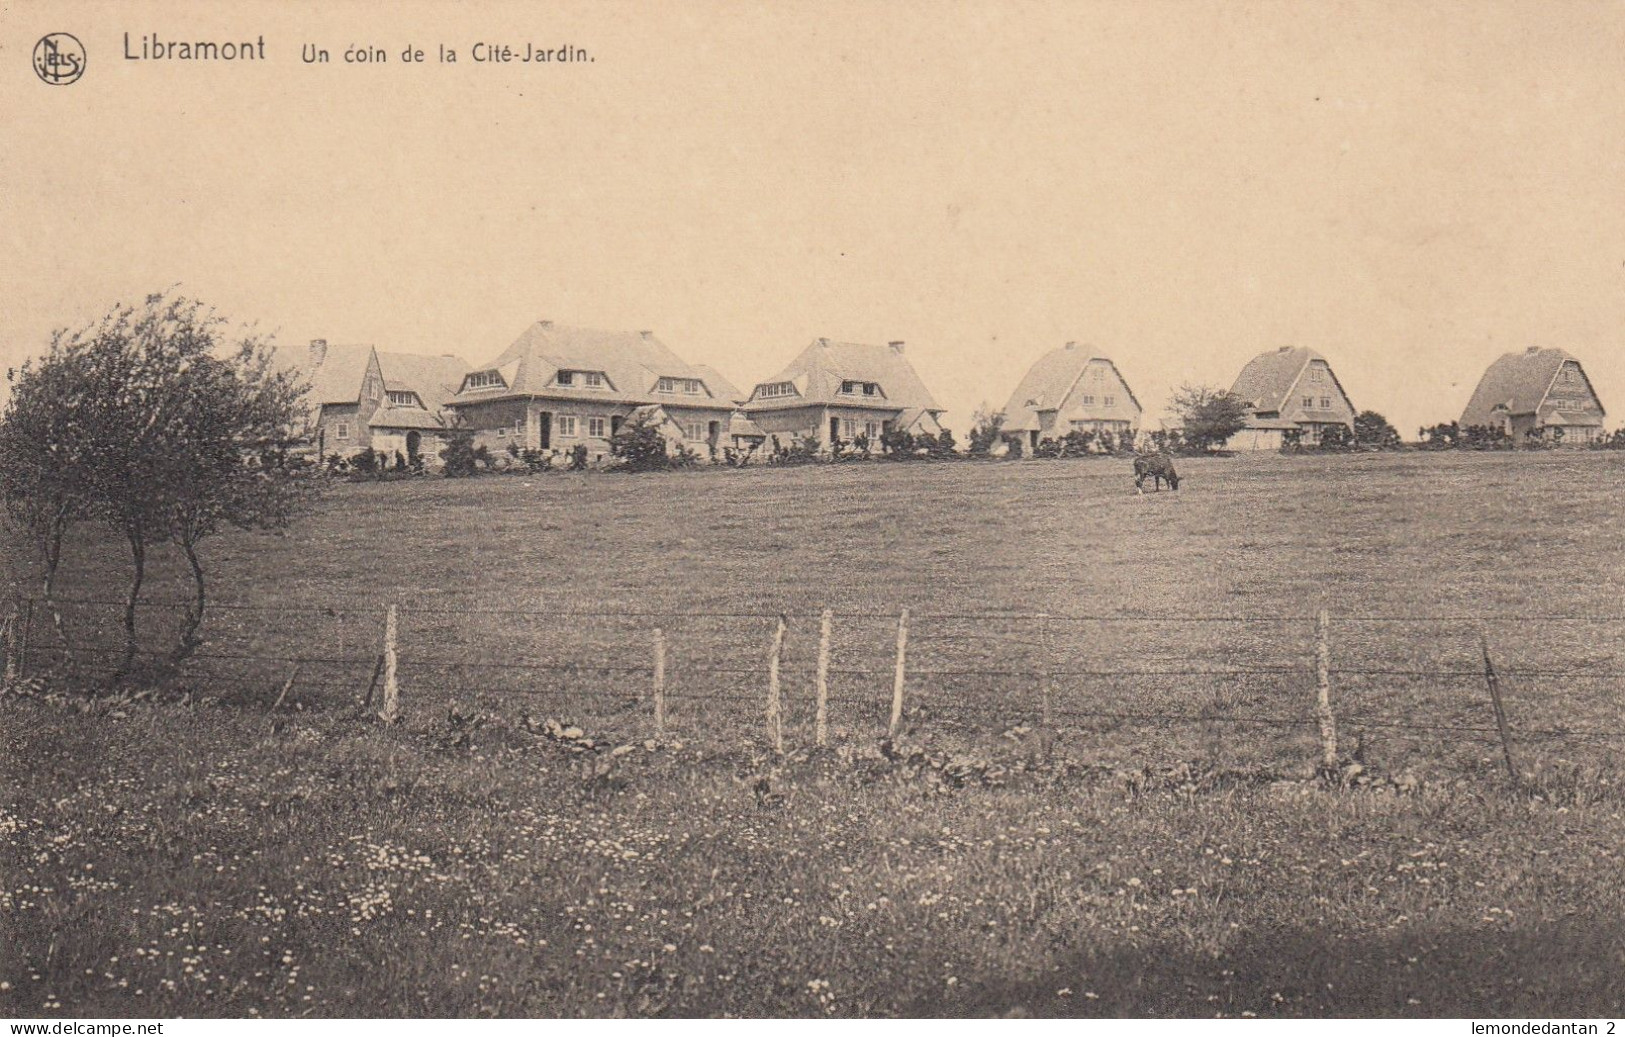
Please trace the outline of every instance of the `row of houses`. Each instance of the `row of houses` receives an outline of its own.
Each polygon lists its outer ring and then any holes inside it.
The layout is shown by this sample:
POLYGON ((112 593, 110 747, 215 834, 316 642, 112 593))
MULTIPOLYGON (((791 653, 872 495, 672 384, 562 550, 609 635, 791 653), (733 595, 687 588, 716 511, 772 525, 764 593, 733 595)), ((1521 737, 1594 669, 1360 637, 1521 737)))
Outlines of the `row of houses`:
MULTIPOLYGON (((897 340, 881 346, 816 339, 772 377, 743 392, 714 368, 685 361, 650 331, 611 331, 569 326, 542 319, 489 362, 475 367, 456 355, 424 356, 314 340, 299 364, 311 385, 312 439, 322 455, 352 455, 368 449, 433 462, 454 428, 471 430, 478 446, 563 454, 583 448, 593 462, 608 456, 612 439, 629 420, 657 427, 670 444, 714 457, 726 451, 778 450, 808 440, 827 450, 834 441, 879 440, 891 431, 937 436, 943 412, 897 340)), ((1070 342, 1037 359, 1005 405, 1004 434, 1031 447, 1077 430, 1122 434, 1139 431, 1144 409, 1115 363, 1104 353, 1070 342)), ((1516 437, 1562 429, 1567 442, 1588 442, 1600 435, 1605 412, 1578 360, 1561 349, 1535 347, 1502 356, 1487 369, 1460 423, 1496 427, 1516 437)), ((1289 437, 1316 444, 1330 425, 1352 428, 1357 411, 1325 356, 1303 347, 1282 347, 1249 360, 1230 388, 1247 406, 1246 428, 1229 445, 1246 450, 1278 450, 1289 437)))

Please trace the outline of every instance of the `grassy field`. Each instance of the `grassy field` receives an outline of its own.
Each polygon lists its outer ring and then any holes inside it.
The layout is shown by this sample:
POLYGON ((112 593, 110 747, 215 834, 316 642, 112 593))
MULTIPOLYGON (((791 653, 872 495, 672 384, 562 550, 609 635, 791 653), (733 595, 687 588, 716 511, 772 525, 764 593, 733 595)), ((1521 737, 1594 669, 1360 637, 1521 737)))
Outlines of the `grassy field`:
MULTIPOLYGON (((203 660, 157 694, 6 698, 0 857, 0 1011, 12 1015, 877 1015, 1618 1015, 1625 942, 1620 779, 1621 502, 1625 457, 1556 454, 1223 459, 1182 463, 1182 491, 1136 498, 1125 463, 1101 461, 732 471, 340 486, 322 511, 282 538, 224 536, 208 553, 218 599, 203 660), (1339 788, 1313 780, 1312 617, 1331 611, 1334 691, 1346 751, 1358 752, 1371 783, 1339 788), (405 723, 388 729, 353 716, 389 602, 402 606, 405 723), (807 751, 817 610, 836 609, 831 750, 807 751), (789 613, 784 671, 791 753, 769 752, 760 721, 770 625, 789 613), (1481 630, 1504 671, 1523 789, 1505 779, 1479 674, 1481 630), (912 609, 908 733, 881 747, 897 609, 912 609), (671 643, 671 735, 653 742, 644 672, 656 624, 671 643), (293 658, 304 660, 294 694, 274 716, 267 709, 293 658), (583 738, 549 736, 546 719, 582 726, 583 738), (1055 723, 1037 726, 1047 685, 1055 723)), ((121 554, 106 542, 71 551, 65 597, 116 598, 121 554)), ((68 615, 82 674, 94 674, 108 609, 86 604, 68 615)), ((0 578, 26 590, 27 557, 10 543, 0 578)), ((161 567, 152 597, 180 596, 179 570, 161 567)), ((142 622, 156 644, 173 612, 154 605, 142 622)))

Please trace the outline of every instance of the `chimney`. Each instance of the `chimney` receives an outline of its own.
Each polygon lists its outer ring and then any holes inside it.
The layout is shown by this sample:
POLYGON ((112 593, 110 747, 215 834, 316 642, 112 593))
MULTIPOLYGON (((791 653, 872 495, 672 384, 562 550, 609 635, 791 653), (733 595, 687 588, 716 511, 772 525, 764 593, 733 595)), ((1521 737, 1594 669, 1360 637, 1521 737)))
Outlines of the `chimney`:
POLYGON ((829 344, 829 339, 826 337, 820 337, 817 341, 818 345, 822 347, 827 347, 829 344))
POLYGON ((1074 341, 1069 341, 1065 343, 1064 349, 1068 350, 1075 350, 1077 343, 1074 341))
POLYGON ((320 367, 324 363, 328 344, 326 339, 311 339, 309 346, 309 353, 312 367, 320 367))
POLYGON ((653 334, 652 330, 646 329, 642 329, 637 332, 643 339, 649 339, 653 334))
POLYGON ((1279 347, 1278 352, 1285 353, 1291 351, 1294 347, 1286 345, 1279 347))
POLYGON ((553 327, 553 321, 549 319, 540 319, 538 322, 541 327, 545 329, 553 327))
POLYGON ((1541 347, 1537 346, 1528 346, 1526 352, 1530 355, 1538 354, 1541 350, 1541 347))
POLYGON ((889 347, 895 352, 899 354, 903 354, 905 343, 901 340, 897 340, 888 342, 889 347))

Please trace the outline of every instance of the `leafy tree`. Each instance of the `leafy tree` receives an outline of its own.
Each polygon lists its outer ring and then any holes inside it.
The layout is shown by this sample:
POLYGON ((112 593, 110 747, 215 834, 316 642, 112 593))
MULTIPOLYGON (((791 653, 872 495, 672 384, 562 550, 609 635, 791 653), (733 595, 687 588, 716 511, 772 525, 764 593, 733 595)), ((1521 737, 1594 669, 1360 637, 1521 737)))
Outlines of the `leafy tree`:
POLYGON ((1002 411, 992 412, 985 403, 973 414, 973 425, 969 436, 968 451, 971 457, 985 458, 991 455, 992 449, 999 441, 1006 418, 1002 411))
POLYGON ((955 456, 957 445, 953 434, 948 428, 942 428, 934 439, 928 446, 931 458, 951 458, 955 456))
MULTIPOLYGON (((302 417, 302 387, 290 373, 274 369, 270 342, 252 333, 228 342, 224 320, 194 300, 153 294, 141 309, 120 306, 86 329, 55 333, 46 356, 24 367, 15 379, 18 394, 3 418, 5 445, 21 450, 21 474, 8 475, 8 501, 28 479, 51 500, 68 503, 70 516, 93 517, 111 526, 130 546, 132 568, 123 617, 125 643, 118 678, 130 673, 137 649, 136 613, 151 547, 170 541, 184 552, 196 587, 172 660, 181 660, 194 651, 206 601, 204 570, 197 550, 199 542, 227 524, 248 528, 274 528, 286 523, 309 496, 312 483, 297 465, 265 463, 265 459, 283 458, 302 417)), ((33 523, 51 551, 52 522, 44 518, 33 523)), ((60 537, 46 559, 48 581, 60 559, 60 537)))
POLYGON ((1184 442, 1193 450, 1206 452, 1221 447, 1245 426, 1246 412, 1244 401, 1228 391, 1200 385, 1184 385, 1170 399, 1170 409, 1182 419, 1184 442))
POLYGON ((1357 415, 1354 421, 1354 436, 1356 443, 1362 446, 1386 450, 1397 449, 1401 444, 1400 434, 1380 413, 1370 410, 1366 410, 1357 415))
MULTIPOLYGON (((0 424, 0 497, 10 524, 27 535, 41 556, 41 593, 58 634, 66 644, 66 631, 54 594, 64 541, 72 526, 91 515, 91 503, 79 474, 90 459, 84 453, 90 446, 74 433, 72 421, 77 399, 86 390, 67 363, 29 362, 7 374, 13 390, 0 424)), ((52 354, 56 352, 65 332, 57 332, 52 339, 52 354)))

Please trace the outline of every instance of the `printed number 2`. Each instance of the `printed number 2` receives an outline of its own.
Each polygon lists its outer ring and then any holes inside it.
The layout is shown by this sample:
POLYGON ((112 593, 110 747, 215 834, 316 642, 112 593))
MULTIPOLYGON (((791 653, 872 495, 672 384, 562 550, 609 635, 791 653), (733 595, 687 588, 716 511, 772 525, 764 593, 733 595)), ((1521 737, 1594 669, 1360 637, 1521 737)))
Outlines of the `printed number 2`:
POLYGON ((1608 1024, 1607 1034, 1612 1036, 1615 1032, 1615 1024, 1612 1020, 1608 1024))

